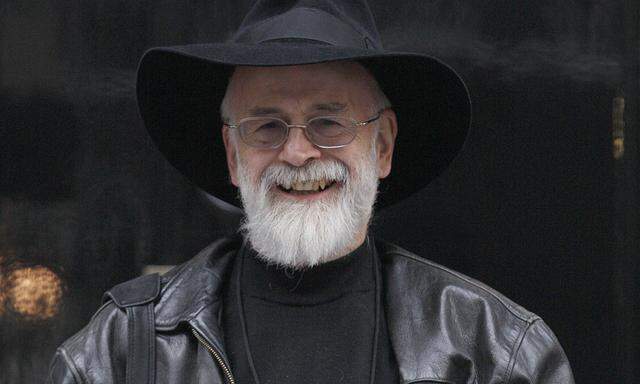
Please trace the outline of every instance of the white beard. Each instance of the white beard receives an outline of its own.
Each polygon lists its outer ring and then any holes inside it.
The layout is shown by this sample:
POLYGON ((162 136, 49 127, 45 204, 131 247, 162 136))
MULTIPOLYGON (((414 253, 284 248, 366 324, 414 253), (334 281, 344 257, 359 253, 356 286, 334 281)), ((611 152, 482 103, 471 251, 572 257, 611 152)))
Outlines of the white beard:
POLYGON ((357 236, 366 231, 371 216, 377 193, 378 185, 375 139, 368 157, 364 156, 356 166, 357 174, 350 175, 346 165, 336 160, 313 160, 303 167, 296 167, 284 164, 276 164, 266 168, 261 177, 252 177, 240 159, 237 158, 240 195, 245 211, 245 218, 241 228, 260 257, 269 262, 282 266, 300 269, 317 265, 344 256, 353 246, 357 236), (277 184, 291 185, 293 181, 317 180, 322 178, 340 181, 342 185, 338 191, 332 191, 332 195, 316 201, 296 201, 277 196, 277 184))

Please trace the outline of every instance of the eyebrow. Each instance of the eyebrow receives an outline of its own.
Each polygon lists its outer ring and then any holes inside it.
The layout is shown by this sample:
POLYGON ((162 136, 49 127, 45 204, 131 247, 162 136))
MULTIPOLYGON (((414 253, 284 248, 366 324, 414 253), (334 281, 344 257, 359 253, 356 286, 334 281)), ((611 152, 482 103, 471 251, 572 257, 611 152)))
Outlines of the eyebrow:
MULTIPOLYGON (((331 102, 327 103, 317 103, 312 105, 309 109, 309 111, 328 112, 334 113, 343 112, 348 109, 347 105, 343 103, 337 102, 331 102)), ((287 115, 281 108, 273 107, 254 107, 248 111, 250 116, 258 116, 281 115, 287 115)))
POLYGON ((342 112, 346 110, 347 109, 347 105, 343 103, 335 102, 332 102, 328 103, 318 103, 311 106, 310 110, 315 111, 331 112, 333 113, 342 112))

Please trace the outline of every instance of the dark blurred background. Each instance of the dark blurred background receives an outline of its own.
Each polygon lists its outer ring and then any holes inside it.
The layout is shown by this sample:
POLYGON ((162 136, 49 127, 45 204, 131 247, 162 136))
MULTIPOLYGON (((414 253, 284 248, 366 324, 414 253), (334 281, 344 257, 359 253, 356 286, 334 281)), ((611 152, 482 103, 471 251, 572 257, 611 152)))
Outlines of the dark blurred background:
MULTIPOLYGON (((485 282, 541 316, 550 324, 567 352, 579 384, 639 382, 639 213, 638 124, 640 72, 639 2, 630 0, 498 1, 427 0, 370 1, 386 47, 429 52, 453 64, 469 85, 474 105, 474 122, 466 149, 445 174, 421 193, 378 214, 374 224, 376 233, 419 254, 485 282)), ((3 0, 0 4, 0 383, 42 383, 55 347, 85 324, 99 305, 102 292, 117 283, 136 276, 151 265, 172 265, 186 260, 211 241, 233 231, 239 218, 193 187, 165 162, 146 136, 137 113, 134 90, 136 62, 147 47, 223 40, 238 26, 253 1, 189 0, 171 1, 125 0, 3 0)))

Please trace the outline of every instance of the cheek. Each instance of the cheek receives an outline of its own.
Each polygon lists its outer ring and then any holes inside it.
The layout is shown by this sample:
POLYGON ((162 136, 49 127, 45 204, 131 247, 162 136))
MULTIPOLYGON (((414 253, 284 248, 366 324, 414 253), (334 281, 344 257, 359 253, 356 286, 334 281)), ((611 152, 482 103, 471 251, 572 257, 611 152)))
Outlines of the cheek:
POLYGON ((349 178, 353 179, 362 172, 362 168, 366 163, 366 161, 361 154, 358 154, 354 156, 334 156, 334 159, 343 164, 347 167, 349 174, 349 178))
POLYGON ((272 154, 268 153, 263 153, 252 151, 247 151, 240 154, 240 163, 244 169, 244 173, 248 174, 253 182, 258 182, 260 178, 264 172, 274 161, 276 157, 272 154))
POLYGON ((334 157, 346 165, 352 174, 358 174, 361 167, 366 165, 370 165, 372 161, 373 151, 372 145, 369 137, 363 138, 358 141, 354 140, 349 146, 342 148, 342 152, 337 152, 334 157))

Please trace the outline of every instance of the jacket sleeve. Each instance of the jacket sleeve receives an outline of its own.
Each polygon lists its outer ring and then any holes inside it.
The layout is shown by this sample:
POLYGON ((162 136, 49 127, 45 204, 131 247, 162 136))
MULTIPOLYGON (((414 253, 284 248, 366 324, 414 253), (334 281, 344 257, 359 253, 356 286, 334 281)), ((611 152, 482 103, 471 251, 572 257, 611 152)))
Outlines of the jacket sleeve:
POLYGON ((566 356, 556 337, 550 329, 542 320, 538 319, 531 324, 525 332, 518 348, 517 348, 513 357, 511 373, 507 382, 509 384, 574 384, 574 380, 570 365, 566 356))
POLYGON ((68 361, 63 350, 58 349, 55 354, 50 364, 46 384, 82 384, 82 381, 78 378, 78 374, 72 363, 68 361))

